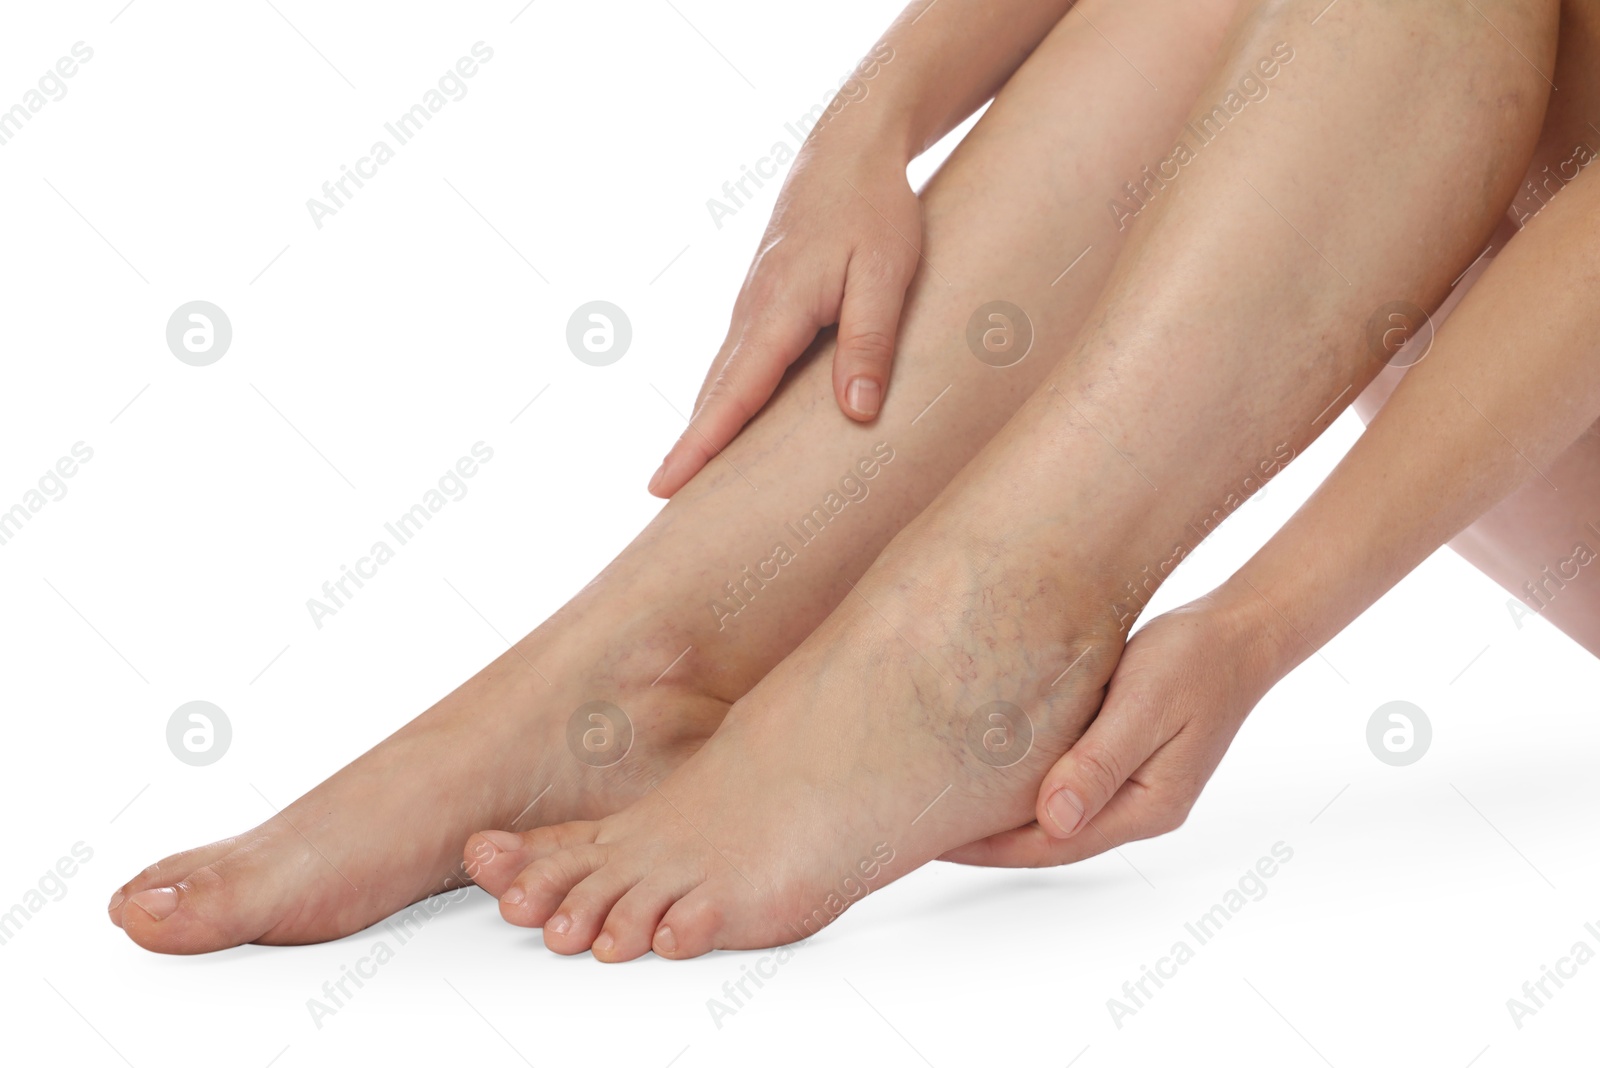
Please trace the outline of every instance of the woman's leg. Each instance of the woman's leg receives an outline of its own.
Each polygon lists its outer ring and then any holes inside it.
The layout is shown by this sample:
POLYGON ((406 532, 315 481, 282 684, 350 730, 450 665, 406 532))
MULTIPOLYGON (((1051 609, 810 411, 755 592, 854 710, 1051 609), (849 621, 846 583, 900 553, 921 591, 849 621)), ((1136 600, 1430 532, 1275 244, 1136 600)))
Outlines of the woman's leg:
MULTIPOLYGON (((1226 28, 1233 0, 1210 0, 1172 13, 1164 2, 1085 2, 1037 49, 924 193, 925 263, 908 296, 894 390, 876 424, 862 426, 841 418, 833 402, 827 341, 730 448, 672 500, 631 546, 567 606, 456 692, 268 822, 241 836, 162 860, 118 891, 110 912, 137 943, 164 952, 199 952, 247 942, 295 943, 342 937, 420 898, 463 882, 462 843, 478 827, 519 828, 610 813, 641 794, 705 740, 725 711, 833 608, 897 530, 913 517, 1014 411, 1081 323, 1122 244, 1106 199, 1145 165, 1166 155, 1226 28), (976 309, 996 299, 1027 309, 1036 338, 1032 355, 1004 369, 979 359, 964 340, 976 309), (626 758, 604 767, 628 733, 608 708, 577 709, 601 700, 626 712, 633 737, 626 758), (1154 92, 1129 61, 1160 75, 1154 92)), ((501 890, 522 864, 480 838, 470 854, 470 876, 501 890)))
POLYGON ((1188 547, 1356 394, 1375 371, 1363 334, 1375 307, 1398 298, 1433 304, 1486 240, 1533 151, 1549 84, 1522 56, 1548 69, 1556 45, 1553 1, 1264 3, 1239 25, 1193 119, 1203 133, 1179 176, 1153 198, 1149 228, 1135 233, 1071 355, 952 484, 894 540, 838 610, 734 707, 714 738, 648 796, 613 817, 525 835, 534 860, 500 900, 508 920, 543 927, 547 946, 615 960, 654 950, 670 957, 789 941, 813 932, 860 896, 955 846, 1031 820, 1039 777, 1093 717, 1133 616, 1188 547), (1274 64, 1279 69, 1265 100, 1256 89, 1274 64))
POLYGON ((1556 626, 1594 655, 1600 656, 1600 423, 1595 424, 1549 468, 1534 476, 1450 544, 1462 556, 1556 626))
MULTIPOLYGON (((1541 472, 1530 471, 1525 483, 1450 543, 1460 555, 1595 655, 1600 656, 1600 426, 1598 422, 1554 463, 1541 472)), ((1559 50, 1552 80, 1561 90, 1552 96, 1539 144, 1501 231, 1496 235, 1495 251, 1583 168, 1600 158, 1600 9, 1590 3, 1568 3, 1563 6, 1559 50)), ((1370 422, 1431 338, 1429 330, 1370 385, 1355 405, 1363 420, 1370 422)), ((1476 281, 1487 261, 1488 255, 1453 287, 1450 297, 1433 317, 1437 327, 1476 281)))

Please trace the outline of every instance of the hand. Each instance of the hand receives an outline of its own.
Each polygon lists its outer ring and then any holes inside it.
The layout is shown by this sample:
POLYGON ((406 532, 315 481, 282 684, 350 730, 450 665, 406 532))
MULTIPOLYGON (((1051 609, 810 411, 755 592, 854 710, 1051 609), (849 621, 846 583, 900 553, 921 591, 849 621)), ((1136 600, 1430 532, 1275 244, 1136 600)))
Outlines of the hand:
POLYGON ((794 164, 734 307, 730 328, 698 396, 692 420, 649 483, 650 493, 669 498, 725 446, 770 398, 788 367, 808 348, 821 328, 839 323, 832 385, 839 407, 852 419, 864 422, 876 417, 885 395, 904 296, 920 259, 921 204, 905 177, 906 158, 850 131, 827 130, 834 138, 808 140, 794 164))
POLYGON ((1039 790, 1035 822, 952 850, 940 859, 967 864, 1006 867, 1043 867, 1075 862, 1135 840, 1163 834, 1181 826, 1248 713, 1279 677, 1270 666, 1277 661, 1257 638, 1263 631, 1242 612, 1223 607, 1214 594, 1156 618, 1137 632, 1129 642, 1109 684, 1106 700, 1086 732, 1047 774, 1039 790))

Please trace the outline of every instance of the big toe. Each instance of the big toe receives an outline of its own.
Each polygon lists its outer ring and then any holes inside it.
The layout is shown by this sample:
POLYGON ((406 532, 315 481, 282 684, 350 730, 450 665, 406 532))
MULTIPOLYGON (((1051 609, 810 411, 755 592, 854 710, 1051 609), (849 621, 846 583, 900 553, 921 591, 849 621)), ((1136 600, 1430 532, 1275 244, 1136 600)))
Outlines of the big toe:
POLYGON ((156 888, 170 886, 196 869, 226 855, 236 847, 236 839, 226 839, 211 844, 172 855, 146 868, 114 892, 107 906, 109 916, 114 925, 123 927, 123 913, 128 900, 139 893, 156 888))
POLYGON ((121 911, 121 927, 135 943, 151 951, 174 954, 196 954, 228 948, 261 939, 301 904, 273 868, 237 851, 201 866, 169 884, 144 888, 128 895, 121 911))

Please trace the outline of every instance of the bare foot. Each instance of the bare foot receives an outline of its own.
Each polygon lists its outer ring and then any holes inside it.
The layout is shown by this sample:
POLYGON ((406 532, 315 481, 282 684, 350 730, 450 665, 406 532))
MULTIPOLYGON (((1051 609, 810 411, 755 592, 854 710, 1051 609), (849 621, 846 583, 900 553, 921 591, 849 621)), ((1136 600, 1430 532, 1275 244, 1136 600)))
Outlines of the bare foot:
POLYGON ((665 957, 691 957, 715 948, 758 948, 806 938, 862 897, 952 848, 1031 820, 1037 783, 1046 768, 1083 732, 1097 708, 1122 644, 1105 609, 1075 611, 1072 584, 1054 577, 1050 555, 1012 554, 958 533, 935 536, 921 519, 888 550, 838 611, 732 710, 707 745, 639 802, 599 821, 544 828, 522 835, 521 854, 532 861, 501 894, 501 913, 514 924, 543 927, 547 946, 567 954, 590 949, 604 961, 628 960, 652 949, 665 957))
POLYGON ((462 844, 476 827, 522 826, 609 813, 642 793, 705 740, 729 707, 696 678, 691 665, 680 664, 656 685, 650 685, 689 642, 655 619, 609 626, 598 609, 570 606, 425 713, 260 826, 244 834, 166 858, 125 884, 111 899, 109 915, 138 945, 160 952, 196 954, 246 943, 293 944, 322 941, 353 933, 424 897, 482 878, 492 884, 505 861, 486 840, 477 840, 466 868, 461 863, 462 844), (625 723, 603 705, 574 714, 590 701, 603 701, 627 713, 625 723), (605 635, 604 642, 574 640, 571 635, 605 635))

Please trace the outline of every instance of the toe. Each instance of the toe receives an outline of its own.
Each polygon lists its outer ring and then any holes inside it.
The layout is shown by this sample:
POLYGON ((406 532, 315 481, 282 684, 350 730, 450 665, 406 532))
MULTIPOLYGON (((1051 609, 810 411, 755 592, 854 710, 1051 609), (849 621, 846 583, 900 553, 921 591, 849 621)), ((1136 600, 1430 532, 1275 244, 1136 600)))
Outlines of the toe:
POLYGON ((676 959, 695 957, 722 946, 721 937, 727 913, 725 897, 711 884, 702 883, 689 891, 668 909, 653 935, 652 948, 660 956, 676 959))
POLYGON ((519 873, 531 863, 559 850, 593 842, 598 824, 591 822, 576 822, 538 828, 520 833, 502 830, 483 830, 469 838, 463 853, 465 872, 476 884, 497 897, 502 896, 511 886, 519 873))
POLYGON ((523 868, 533 859, 524 843, 524 836, 514 832, 499 830, 484 830, 476 833, 469 838, 463 851, 463 863, 466 874, 474 883, 497 898, 505 893, 523 868))
POLYGON ((123 908, 122 927, 134 942, 147 949, 162 953, 193 954, 228 948, 259 939, 296 907, 292 890, 283 880, 283 869, 265 865, 247 851, 237 851, 195 869, 171 884, 146 888, 129 895, 123 908))
POLYGON ((592 950, 596 958, 610 963, 635 959, 650 950, 663 916, 673 904, 696 884, 697 880, 652 873, 630 889, 611 908, 600 933, 596 938, 592 950))
POLYGON ((605 862, 608 852, 603 846, 590 844, 556 852, 531 863, 521 871, 508 889, 500 896, 500 912, 508 922, 525 927, 542 927, 548 922, 572 888, 595 871, 605 862))
POLYGON ((115 926, 124 927, 123 914, 128 899, 142 892, 161 887, 172 886, 195 870, 232 852, 237 847, 238 839, 226 839, 209 845, 175 854, 149 866, 114 892, 108 904, 108 913, 115 926))
POLYGON ((544 940, 547 947, 556 952, 567 955, 580 953, 593 947, 600 958, 609 959, 613 941, 596 944, 596 936, 600 934, 612 908, 638 881, 613 859, 575 886, 566 896, 544 928, 544 940))

